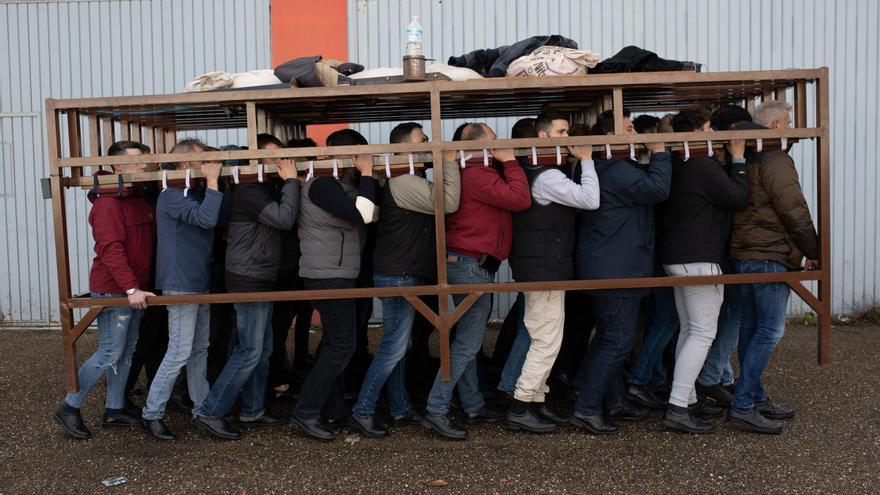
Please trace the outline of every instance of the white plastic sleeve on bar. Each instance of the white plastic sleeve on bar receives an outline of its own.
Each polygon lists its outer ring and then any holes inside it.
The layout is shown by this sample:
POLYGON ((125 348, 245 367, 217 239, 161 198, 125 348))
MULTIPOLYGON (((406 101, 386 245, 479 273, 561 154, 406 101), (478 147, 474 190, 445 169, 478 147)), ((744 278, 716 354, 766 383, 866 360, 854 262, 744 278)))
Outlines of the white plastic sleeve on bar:
POLYGON ((314 176, 314 162, 311 160, 309 160, 308 165, 308 171, 306 179, 307 181, 313 178, 314 176))
POLYGON ((557 167, 562 165, 562 161, 561 148, 558 144, 556 147, 556 163, 557 167))
POLYGON ((409 175, 414 175, 415 173, 414 167, 413 154, 409 152, 408 156, 409 170, 409 175))
POLYGON ((707 140, 707 151, 708 157, 712 157, 714 156, 714 152, 712 142, 711 140, 707 140))
POLYGON ((168 187, 167 182, 167 170, 163 168, 162 173, 162 191, 167 190, 168 187))
POLYGON ((387 178, 391 178, 390 158, 390 154, 384 154, 385 169, 386 175, 387 178))
POLYGON ((763 143, 761 138, 757 138, 756 141, 756 150, 757 152, 761 152, 763 148, 763 143))
POLYGON ((460 165, 463 170, 466 166, 466 160, 465 155, 463 150, 461 150, 459 151, 460 161, 460 165))
POLYGON ((606 158, 606 159, 610 160, 612 157, 612 153, 610 144, 605 144, 606 158))
POLYGON ((537 166, 538 164, 537 156, 536 147, 532 146, 531 149, 532 165, 537 166))
POLYGON ((784 152, 788 147, 787 138, 785 137, 782 137, 780 140, 781 148, 784 152))
POLYGON ((339 178, 338 171, 338 162, 336 158, 334 158, 333 161, 333 177, 337 179, 339 178))
POLYGON ((689 143, 685 140, 683 144, 684 148, 684 161, 688 161, 690 157, 689 143))
POLYGON ((482 151, 483 151, 483 163, 484 167, 488 167, 489 165, 489 158, 488 151, 485 147, 482 151))
POLYGON ((635 147, 633 143, 631 143, 629 144, 630 152, 630 160, 635 161, 637 161, 637 159, 635 151, 635 147))
POLYGON ((185 198, 188 194, 188 191, 190 187, 191 173, 191 169, 187 168, 185 174, 185 188, 183 194, 185 198))
POLYGON ((240 181, 239 168, 238 164, 232 167, 232 175, 234 183, 234 184, 238 185, 240 181))
POLYGON ((258 181, 259 183, 263 183, 263 178, 264 166, 261 162, 259 165, 258 163, 258 181))

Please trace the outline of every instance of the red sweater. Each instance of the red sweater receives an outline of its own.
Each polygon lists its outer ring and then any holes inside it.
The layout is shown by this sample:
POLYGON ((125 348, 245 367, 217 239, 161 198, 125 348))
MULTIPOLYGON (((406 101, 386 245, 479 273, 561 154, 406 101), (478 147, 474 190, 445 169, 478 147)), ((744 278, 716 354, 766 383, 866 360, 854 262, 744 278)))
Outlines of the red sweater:
POLYGON ((92 199, 93 205, 88 219, 93 231, 95 256, 90 273, 90 291, 100 293, 122 293, 131 288, 146 290, 150 285, 155 234, 155 211, 141 196, 123 195, 107 195, 92 199))
POLYGON ((510 252, 513 231, 511 213, 527 210, 531 201, 530 190, 525 174, 518 161, 512 160, 504 163, 503 175, 492 166, 484 167, 482 157, 476 159, 468 160, 466 168, 461 171, 461 189, 459 209, 454 213, 446 216, 446 234, 448 251, 476 258, 484 254, 488 254, 500 260, 506 259, 510 252))

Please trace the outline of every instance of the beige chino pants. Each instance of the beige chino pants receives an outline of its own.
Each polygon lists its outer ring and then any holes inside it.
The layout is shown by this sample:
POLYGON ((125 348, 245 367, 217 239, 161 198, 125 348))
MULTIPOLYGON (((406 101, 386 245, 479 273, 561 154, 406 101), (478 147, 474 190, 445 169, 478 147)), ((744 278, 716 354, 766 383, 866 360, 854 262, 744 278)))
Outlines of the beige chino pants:
POLYGON ((543 402, 549 389, 546 383, 561 346, 563 334, 564 318, 564 291, 524 292, 524 323, 531 339, 530 345, 514 394, 515 399, 525 402, 543 402))

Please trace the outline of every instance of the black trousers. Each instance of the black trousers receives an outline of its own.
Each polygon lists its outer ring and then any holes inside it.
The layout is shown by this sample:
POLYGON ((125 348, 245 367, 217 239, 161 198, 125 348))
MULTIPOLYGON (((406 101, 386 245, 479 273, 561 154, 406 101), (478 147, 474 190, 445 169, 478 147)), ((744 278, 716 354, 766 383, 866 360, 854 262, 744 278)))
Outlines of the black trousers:
MULTIPOLYGON (((328 418, 343 418, 346 414, 344 399, 345 380, 344 371, 355 351, 356 321, 356 304, 354 299, 338 299, 336 300, 317 300, 312 303, 319 313, 322 324, 322 332, 321 343, 313 366, 300 391, 299 399, 293 413, 297 417, 302 420, 318 419, 322 414, 328 418)), ((304 281, 305 288, 309 290, 344 288, 354 288, 356 280, 352 279, 306 279, 304 281)))
MULTIPOLYGON (((288 366, 287 341, 292 322, 295 318, 294 337, 294 360, 306 360, 309 355, 309 333, 313 310, 310 301, 300 301, 278 301, 273 304, 273 315, 272 319, 273 331, 273 350, 270 356, 268 386, 272 388, 289 383, 288 366)), ((275 290, 303 290, 304 286, 302 279, 295 274, 280 275, 275 290)))
POLYGON ((131 367, 126 386, 126 395, 128 395, 136 384, 143 368, 146 376, 146 384, 144 391, 149 390, 149 386, 166 352, 168 343, 168 316, 166 306, 148 306, 140 323, 139 334, 135 350, 132 356, 131 367))

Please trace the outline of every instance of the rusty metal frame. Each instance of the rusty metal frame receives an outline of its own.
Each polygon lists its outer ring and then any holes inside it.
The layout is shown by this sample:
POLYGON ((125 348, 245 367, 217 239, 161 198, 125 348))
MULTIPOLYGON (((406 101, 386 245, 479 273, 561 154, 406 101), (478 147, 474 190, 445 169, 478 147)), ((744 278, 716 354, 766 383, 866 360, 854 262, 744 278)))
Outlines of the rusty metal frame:
MULTIPOLYGON (((724 142, 733 138, 762 139, 816 140, 820 269, 809 272, 542 282, 448 285, 442 181, 434 182, 436 220, 435 224, 438 282, 434 285, 397 288, 368 288, 165 296, 150 298, 150 304, 214 303, 403 296, 440 331, 441 377, 449 378, 449 333, 452 326, 481 295, 493 292, 552 290, 588 290, 631 287, 655 287, 718 283, 785 282, 818 314, 818 363, 824 366, 830 362, 831 276, 830 268, 829 73, 825 67, 815 69, 694 74, 685 72, 594 75, 588 77, 510 78, 325 88, 301 88, 58 100, 46 99, 46 117, 65 376, 68 390, 78 390, 76 341, 104 308, 128 305, 125 298, 94 299, 72 295, 64 192, 66 188, 88 186, 92 178, 83 176, 83 168, 130 162, 156 163, 198 160, 249 160, 252 166, 266 158, 286 157, 302 161, 308 156, 398 153, 419 153, 419 159, 432 159, 436 177, 441 176, 445 158, 460 150, 470 151, 511 146, 523 155, 533 146, 549 153, 556 145, 610 145, 619 149, 659 139, 667 143, 724 142), (441 120, 461 116, 526 115, 509 103, 528 98, 557 98, 546 103, 564 109, 567 101, 558 97, 559 92, 587 90, 594 92, 571 103, 570 111, 580 119, 591 122, 601 110, 612 109, 615 116, 615 135, 543 139, 449 142, 441 134, 441 120), (779 130, 674 133, 628 136, 620 134, 624 106, 641 111, 672 111, 696 102, 731 102, 753 107, 756 99, 783 99, 792 87, 795 129, 779 130), (432 143, 256 150, 257 132, 273 131, 287 137, 302 136, 305 124, 337 121, 360 122, 401 120, 395 111, 369 108, 379 100, 393 110, 395 98, 426 100, 433 139, 432 143), (168 153, 179 130, 247 127, 249 150, 173 155, 168 153), (101 157, 100 145, 144 132, 156 153, 140 157, 101 157), (328 110, 324 117, 297 113, 295 104, 311 102, 328 110), (807 123, 807 93, 812 84, 815 96, 815 125, 807 123), (158 109, 167 110, 168 122, 146 121, 142 116, 158 109), (68 156, 62 155, 61 126, 68 125, 68 156), (434 311, 417 296, 438 296, 438 312, 434 311), (812 294, 802 283, 808 280, 818 280, 818 294, 812 294), (467 296, 450 312, 448 300, 451 295, 467 296), (82 136, 89 138, 90 156, 82 156, 82 136), (345 111, 333 110, 334 101, 348 98, 345 111), (87 313, 75 323, 73 309, 88 308, 87 313), (230 110, 226 120, 215 113, 223 106, 230 110), (189 108, 196 106, 186 114, 174 115, 173 108, 189 108), (81 115, 87 121, 86 133, 81 128, 81 115)), ((155 173, 124 176, 127 182, 156 181, 155 173)))

